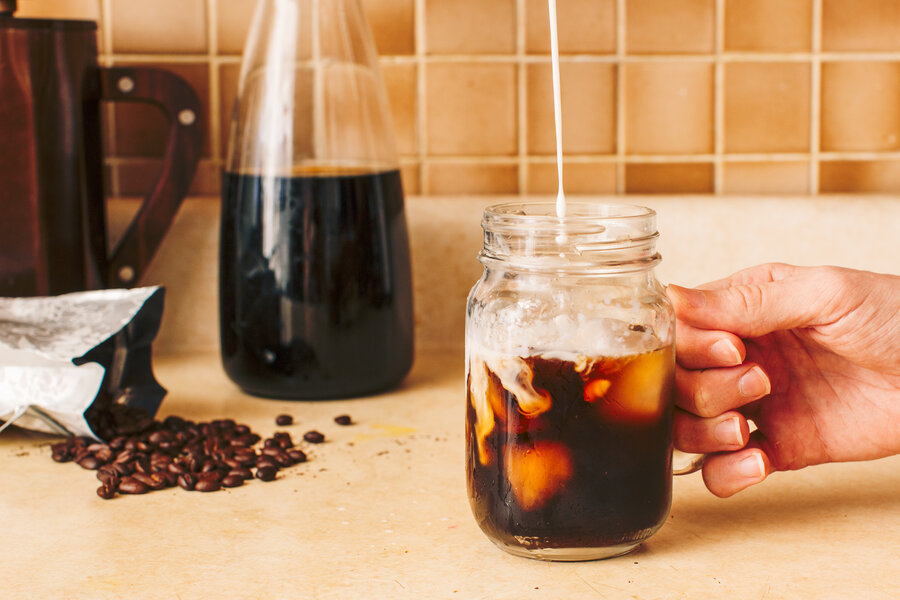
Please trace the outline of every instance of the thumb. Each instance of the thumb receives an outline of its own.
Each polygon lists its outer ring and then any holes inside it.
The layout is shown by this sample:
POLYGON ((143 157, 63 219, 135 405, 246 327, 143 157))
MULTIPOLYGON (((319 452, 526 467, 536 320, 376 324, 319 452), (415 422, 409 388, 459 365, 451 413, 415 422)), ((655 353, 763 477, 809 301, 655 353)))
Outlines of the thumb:
POLYGON ((697 328, 729 331, 741 337, 757 337, 775 331, 809 326, 815 324, 811 308, 815 300, 816 290, 798 284, 796 279, 788 278, 769 282, 739 284, 717 289, 693 289, 669 284, 668 294, 672 302, 677 316, 682 322, 697 328))

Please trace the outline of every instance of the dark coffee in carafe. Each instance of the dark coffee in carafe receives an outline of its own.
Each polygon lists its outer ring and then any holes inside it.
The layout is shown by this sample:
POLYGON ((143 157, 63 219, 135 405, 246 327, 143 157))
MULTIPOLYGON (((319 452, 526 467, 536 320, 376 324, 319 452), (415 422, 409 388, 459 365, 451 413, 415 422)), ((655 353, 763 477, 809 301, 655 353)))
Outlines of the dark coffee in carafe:
POLYGON ((324 398, 364 394, 389 387, 402 379, 412 364, 412 320, 410 264, 402 188, 398 170, 376 173, 301 173, 291 177, 270 177, 225 173, 223 184, 220 279, 221 293, 221 340, 223 361, 227 374, 245 390, 256 395, 287 398, 299 397, 324 398))

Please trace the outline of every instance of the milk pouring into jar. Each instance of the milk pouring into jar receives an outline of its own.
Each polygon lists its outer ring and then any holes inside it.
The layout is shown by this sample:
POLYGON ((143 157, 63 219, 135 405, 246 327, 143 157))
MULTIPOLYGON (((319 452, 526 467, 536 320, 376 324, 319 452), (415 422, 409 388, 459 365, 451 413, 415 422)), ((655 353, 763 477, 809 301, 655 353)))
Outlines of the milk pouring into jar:
POLYGON ((558 190, 556 202, 556 215, 561 219, 566 216, 566 202, 563 185, 563 160, 562 137, 561 102, 559 66, 558 36, 557 21, 556 0, 548 0, 549 12, 549 20, 551 44, 551 65, 554 101, 554 114, 556 150, 557 160, 558 190))

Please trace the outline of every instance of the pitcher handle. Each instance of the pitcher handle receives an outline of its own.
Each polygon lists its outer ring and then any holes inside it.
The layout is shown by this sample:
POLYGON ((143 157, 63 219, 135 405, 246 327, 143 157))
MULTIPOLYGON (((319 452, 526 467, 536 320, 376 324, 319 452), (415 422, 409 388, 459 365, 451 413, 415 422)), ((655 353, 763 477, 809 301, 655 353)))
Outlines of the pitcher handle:
POLYGON ((109 262, 108 283, 109 287, 127 287, 137 282, 152 258, 165 234, 168 230, 183 199, 187 195, 198 163, 204 136, 204 128, 199 99, 190 85, 179 76, 161 69, 138 67, 114 67, 101 69, 101 96, 104 100, 152 103, 164 112, 169 124, 169 134, 160 175, 111 255, 109 262))

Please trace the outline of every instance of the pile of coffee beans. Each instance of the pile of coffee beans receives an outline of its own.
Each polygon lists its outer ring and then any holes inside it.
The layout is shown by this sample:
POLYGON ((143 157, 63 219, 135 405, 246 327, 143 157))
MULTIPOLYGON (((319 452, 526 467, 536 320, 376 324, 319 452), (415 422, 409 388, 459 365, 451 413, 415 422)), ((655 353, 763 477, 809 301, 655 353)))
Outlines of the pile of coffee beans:
MULTIPOLYGON (((160 421, 145 417, 127 423, 119 419, 114 430, 106 431, 107 444, 82 437, 73 437, 51 446, 52 458, 58 462, 74 462, 86 469, 95 470, 101 483, 97 495, 108 500, 119 494, 140 494, 178 486, 185 490, 207 492, 243 485, 246 481, 255 478, 265 482, 275 480, 280 469, 305 462, 308 456, 296 446, 288 432, 278 432, 264 440, 247 426, 228 418, 197 423, 173 415, 160 421), (263 441, 260 450, 254 446, 263 441)), ((324 434, 313 431, 303 435, 308 442, 317 443, 324 441, 324 434)), ((348 416, 345 424, 351 424, 348 416)))

